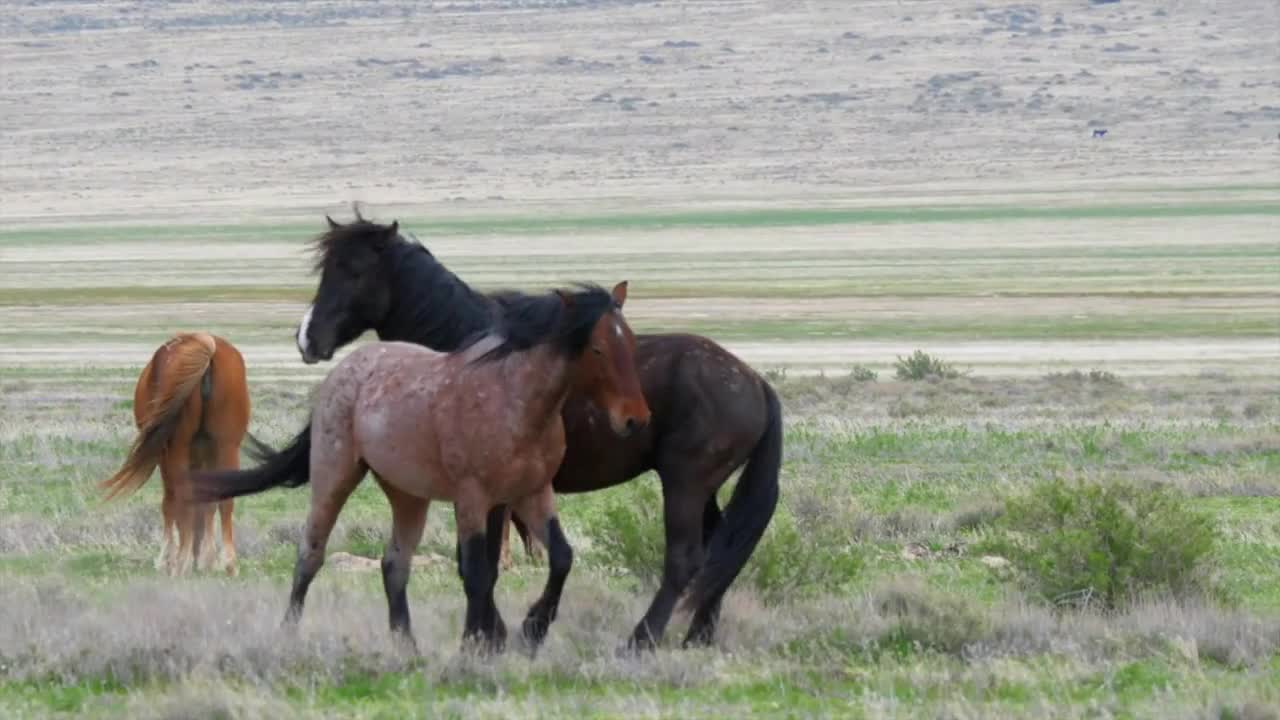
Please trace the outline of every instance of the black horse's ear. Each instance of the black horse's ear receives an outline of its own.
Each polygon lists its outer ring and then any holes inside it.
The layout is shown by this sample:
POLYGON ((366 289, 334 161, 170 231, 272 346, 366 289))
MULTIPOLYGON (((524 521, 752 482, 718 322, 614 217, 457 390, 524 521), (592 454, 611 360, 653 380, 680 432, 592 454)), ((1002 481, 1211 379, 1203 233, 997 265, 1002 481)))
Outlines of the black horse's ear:
POLYGON ((330 230, 336 230, 341 226, 330 217, 326 213, 325 218, 330 230))
POLYGON ((559 297, 563 305, 566 309, 572 307, 574 301, 572 295, 561 289, 556 289, 555 292, 559 297))
POLYGON ((398 220, 393 220, 392 224, 388 227, 388 236, 392 237, 396 237, 398 234, 399 225, 398 224, 398 220))

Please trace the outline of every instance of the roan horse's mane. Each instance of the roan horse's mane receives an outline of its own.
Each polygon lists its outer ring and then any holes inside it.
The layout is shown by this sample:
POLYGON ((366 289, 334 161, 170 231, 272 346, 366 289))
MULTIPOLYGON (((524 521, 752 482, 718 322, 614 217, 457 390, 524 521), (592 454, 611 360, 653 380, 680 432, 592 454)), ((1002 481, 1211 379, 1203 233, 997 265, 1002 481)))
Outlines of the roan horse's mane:
POLYGON ((592 283, 579 283, 574 291, 560 290, 538 295, 530 295, 512 291, 504 291, 491 296, 500 309, 500 321, 493 333, 503 338, 502 342, 478 358, 477 362, 498 359, 548 342, 567 357, 573 357, 584 351, 594 327, 602 316, 618 307, 611 293, 592 283))

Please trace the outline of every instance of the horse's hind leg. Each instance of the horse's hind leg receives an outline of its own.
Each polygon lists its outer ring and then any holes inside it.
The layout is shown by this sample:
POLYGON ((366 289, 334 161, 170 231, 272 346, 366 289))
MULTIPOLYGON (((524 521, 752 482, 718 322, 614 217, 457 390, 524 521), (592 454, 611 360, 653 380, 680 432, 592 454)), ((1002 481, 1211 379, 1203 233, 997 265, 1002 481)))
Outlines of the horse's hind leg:
POLYGON ((335 458, 324 456, 331 451, 327 448, 313 448, 311 467, 312 499, 307 521, 300 541, 289 603, 284 622, 287 627, 295 626, 300 619, 309 586, 323 564, 326 545, 339 513, 352 492, 366 473, 368 467, 359 461, 335 462, 335 458))
POLYGON ((564 585, 572 565, 573 553, 556 515, 552 487, 549 482, 540 492, 521 501, 516 506, 516 512, 521 517, 530 533, 540 541, 547 549, 549 571, 547 583, 541 596, 530 608, 523 623, 522 633, 533 653, 545 638, 551 623, 556 617, 564 585))
POLYGON ((411 622, 407 596, 407 585, 412 567, 412 557, 420 541, 426 522, 429 500, 405 493, 377 478, 391 505, 393 520, 391 538, 384 552, 382 563, 383 582, 388 601, 389 623, 392 634, 405 645, 406 649, 416 654, 417 649, 411 628, 411 622))
POLYGON ((157 571, 164 570, 170 567, 176 550, 176 540, 174 536, 176 532, 176 514, 182 509, 178 503, 175 493, 168 483, 163 481, 163 470, 162 472, 163 495, 161 504, 162 518, 162 535, 159 552, 155 561, 155 567, 157 571))
POLYGON ((168 569, 170 575, 184 575, 190 572, 194 561, 195 534, 199 531, 200 509, 191 504, 187 485, 185 479, 190 466, 190 443, 175 440, 166 450, 160 464, 161 477, 165 486, 173 489, 175 500, 174 520, 177 528, 178 542, 176 553, 170 553, 168 569))
MULTIPOLYGON (((228 499, 217 504, 217 510, 219 514, 221 523, 222 549, 222 564, 226 573, 231 576, 235 576, 238 571, 232 516, 234 507, 234 500, 228 499)), ((239 445, 223 441, 217 444, 215 459, 215 466, 220 470, 239 470, 239 445)), ((209 516, 212 520, 212 506, 209 516)), ((212 540, 212 526, 209 533, 212 540)))

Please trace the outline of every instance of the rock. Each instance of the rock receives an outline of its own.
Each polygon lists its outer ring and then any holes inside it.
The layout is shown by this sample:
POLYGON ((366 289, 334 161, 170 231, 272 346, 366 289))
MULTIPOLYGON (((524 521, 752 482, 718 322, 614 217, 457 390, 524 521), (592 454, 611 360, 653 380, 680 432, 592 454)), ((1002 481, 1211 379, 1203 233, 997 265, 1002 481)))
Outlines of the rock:
MULTIPOLYGON (((339 551, 331 554, 326 560, 326 564, 338 570, 356 572, 381 570, 381 558, 370 558, 339 551)), ((413 568, 427 567, 445 562, 449 559, 434 553, 413 556, 412 563, 413 568)))
POLYGON ((925 545, 918 543, 909 543, 903 549, 902 554, 905 559, 914 560, 925 559, 929 557, 931 553, 925 545))

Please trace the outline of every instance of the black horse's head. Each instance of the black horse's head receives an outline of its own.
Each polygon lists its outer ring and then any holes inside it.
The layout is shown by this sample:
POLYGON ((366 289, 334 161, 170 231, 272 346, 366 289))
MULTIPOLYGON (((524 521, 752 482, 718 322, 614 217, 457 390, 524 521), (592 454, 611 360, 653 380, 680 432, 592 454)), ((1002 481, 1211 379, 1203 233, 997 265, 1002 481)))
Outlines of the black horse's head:
POLYGON ((392 291, 387 279, 391 269, 388 248, 407 242, 400 238, 398 220, 387 226, 366 220, 357 213, 355 221, 344 225, 325 216, 330 229, 316 239, 317 258, 315 268, 320 273, 320 282, 312 303, 306 312, 296 333, 296 342, 304 362, 309 364, 331 359, 336 350, 354 340, 365 331, 379 326, 389 311, 392 291))

